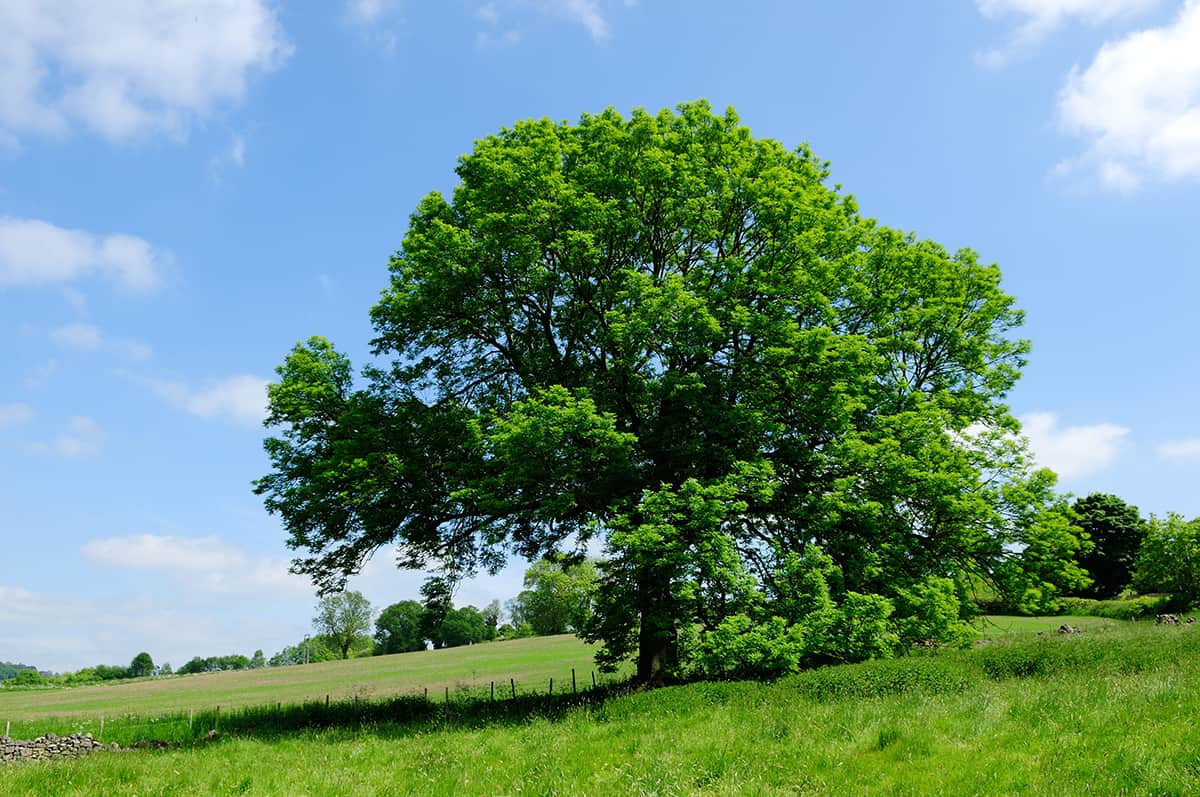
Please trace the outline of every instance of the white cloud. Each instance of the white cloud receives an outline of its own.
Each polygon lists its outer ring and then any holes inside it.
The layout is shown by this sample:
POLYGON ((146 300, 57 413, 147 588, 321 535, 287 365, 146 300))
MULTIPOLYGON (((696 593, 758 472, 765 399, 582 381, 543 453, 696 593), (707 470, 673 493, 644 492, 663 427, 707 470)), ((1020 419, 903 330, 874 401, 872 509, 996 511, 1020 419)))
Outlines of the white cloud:
POLYGON ((191 118, 204 116, 219 102, 236 102, 244 96, 251 74, 277 69, 292 53, 272 6, 264 0, 5 0, 0 6, 0 129, 10 133, 60 134, 79 124, 113 140, 159 131, 181 136, 191 118))
POLYGON ((1155 450, 1160 459, 1182 462, 1200 462, 1200 438, 1187 438, 1179 440, 1162 443, 1156 446, 1155 450))
POLYGON ((251 375, 237 375, 211 384, 201 389, 193 389, 179 382, 163 381, 154 381, 150 383, 156 392, 179 407, 195 415, 206 418, 221 417, 234 422, 251 425, 261 424, 267 413, 267 401, 266 390, 269 380, 251 375))
POLYGON ((1179 15, 1168 25, 1132 33, 1104 45, 1086 69, 1073 68, 1059 94, 1058 109, 1064 130, 1090 140, 1090 146, 1082 155, 1059 166, 1059 172, 1091 169, 1105 186, 1126 191, 1135 189, 1148 177, 1167 179, 1200 178, 1200 0, 1186 0, 1179 15))
POLYGON ((976 4, 982 14, 990 19, 1017 18, 1019 23, 1007 46, 987 51, 978 56, 983 63, 993 66, 1000 66, 1008 62, 1017 54, 1039 43, 1052 33, 1073 20, 1092 25, 1099 25, 1121 17, 1129 17, 1145 11, 1158 4, 1158 0, 976 0, 976 4))
POLYGON ((1038 465, 1050 468, 1065 480, 1097 472, 1113 464, 1130 431, 1125 427, 1110 423, 1082 426, 1060 426, 1058 416, 1048 411, 1021 415, 1022 433, 1027 437, 1038 465))
POLYGON ((312 594, 312 587, 304 578, 288 573, 289 563, 286 559, 251 554, 240 546, 216 535, 204 537, 184 537, 143 534, 90 540, 82 546, 81 553, 85 559, 105 566, 139 570, 154 570, 188 574, 188 583, 213 593, 284 592, 291 594, 312 594))
POLYGON ((138 341, 108 339, 96 325, 83 323, 73 323, 51 330, 50 336, 52 341, 63 347, 79 349, 87 351, 98 351, 103 349, 115 351, 132 360, 146 360, 152 355, 152 348, 146 344, 138 341))
POLYGON ((94 275, 102 276, 132 290, 143 291, 152 289, 160 284, 163 256, 141 238, 122 234, 98 235, 85 231, 62 228, 44 221, 0 216, 0 285, 29 286, 66 283, 94 275))
POLYGON ((27 404, 21 403, 8 403, 6 404, 0 404, 0 429, 18 426, 28 422, 33 417, 33 411, 27 404))

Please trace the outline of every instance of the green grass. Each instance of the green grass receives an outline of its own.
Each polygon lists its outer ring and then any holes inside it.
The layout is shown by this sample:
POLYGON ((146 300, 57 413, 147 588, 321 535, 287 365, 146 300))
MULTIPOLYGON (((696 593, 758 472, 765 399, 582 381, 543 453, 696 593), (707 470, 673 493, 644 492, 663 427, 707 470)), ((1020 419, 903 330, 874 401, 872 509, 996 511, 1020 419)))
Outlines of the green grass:
POLYGON ((570 634, 513 640, 447 649, 273 668, 201 674, 72 688, 21 690, 0 690, 0 720, 109 713, 147 713, 273 703, 348 697, 373 698, 421 692, 427 686, 432 694, 466 685, 487 685, 492 679, 507 685, 509 678, 516 678, 523 689, 545 689, 550 677, 569 680, 571 668, 590 680, 594 649, 570 634))
POLYGON ((976 623, 985 639, 1012 634, 1035 633, 1055 633, 1064 624, 1087 630, 1094 630, 1123 624, 1123 621, 1093 616, 1078 616, 1072 615, 1033 617, 998 615, 983 615, 976 623))
POLYGON ((365 722, 294 731, 244 729, 209 742, 152 751, 94 755, 86 759, 0 768, 0 793, 8 795, 193 795, 226 794, 285 795, 558 795, 1033 794, 1174 795, 1200 793, 1200 628, 1111 623, 1108 627, 1065 636, 1010 632, 975 648, 811 671, 770 683, 708 683, 623 694, 590 704, 531 698, 507 712, 469 701, 404 722, 365 722))

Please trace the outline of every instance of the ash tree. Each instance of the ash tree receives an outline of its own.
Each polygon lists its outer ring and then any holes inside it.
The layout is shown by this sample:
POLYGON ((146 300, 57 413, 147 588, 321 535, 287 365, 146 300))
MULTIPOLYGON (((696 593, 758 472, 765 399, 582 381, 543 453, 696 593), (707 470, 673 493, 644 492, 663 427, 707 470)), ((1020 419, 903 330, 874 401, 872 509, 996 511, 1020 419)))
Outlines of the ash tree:
POLYGON ((435 191, 421 201, 389 266, 391 281, 372 310, 374 361, 356 377, 348 358, 319 336, 295 346, 269 389, 272 472, 255 483, 269 510, 281 516, 297 555, 292 569, 335 591, 379 548, 396 546, 400 567, 431 569, 450 581, 503 566, 509 556, 582 555, 596 536, 607 550, 585 636, 601 643, 602 665, 633 658, 643 681, 675 673, 694 648, 744 625, 808 651, 766 657, 787 665, 886 653, 898 592, 946 596, 940 585, 990 579, 1025 596, 1053 596, 1079 580, 1069 529, 1042 519, 1054 506, 1052 473, 1032 470, 1003 397, 1020 374, 1028 344, 1012 335, 1023 319, 994 265, 863 218, 854 199, 829 184, 829 167, 808 150, 753 137, 731 110, 722 115, 699 101, 658 113, 584 115, 578 123, 526 120, 481 140, 458 163, 459 184, 449 199, 435 191), (813 568, 820 568, 824 592, 812 588, 813 568), (845 629, 871 629, 862 639, 845 629))

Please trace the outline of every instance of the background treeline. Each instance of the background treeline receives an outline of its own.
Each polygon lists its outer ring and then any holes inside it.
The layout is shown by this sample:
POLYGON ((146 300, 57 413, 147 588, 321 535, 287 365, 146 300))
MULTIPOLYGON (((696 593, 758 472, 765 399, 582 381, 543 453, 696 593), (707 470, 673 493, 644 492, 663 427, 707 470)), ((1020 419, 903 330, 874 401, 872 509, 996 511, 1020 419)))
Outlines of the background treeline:
MULTIPOLYGON (((831 558, 815 547, 788 560, 770 599, 750 613, 733 614, 707 632, 682 631, 679 672, 698 677, 739 677, 777 674, 819 664, 889 657, 915 644, 959 645, 976 638, 970 621, 982 613, 1095 615, 1117 619, 1138 619, 1200 605, 1200 518, 1188 520, 1177 514, 1147 518, 1116 495, 1095 493, 1073 501, 1063 519, 1080 543, 1074 557, 1077 587, 1059 595, 1023 592, 1000 577, 970 582, 932 576, 899 591, 895 601, 846 590, 841 571, 831 558), (782 617, 802 617, 801 623, 785 622, 782 617)), ((193 658, 173 672, 187 674, 271 667, 444 648, 538 635, 573 633, 586 635, 598 620, 595 610, 603 562, 551 556, 534 562, 525 572, 522 591, 502 606, 497 600, 482 608, 453 605, 451 582, 435 576, 421 587, 420 598, 396 602, 375 613, 366 598, 354 591, 330 594, 318 602, 313 634, 265 659, 263 652, 193 658)), ((156 666, 148 653, 142 652, 128 666, 100 665, 62 674, 42 673, 30 665, 0 662, 0 680, 8 687, 71 686, 173 673, 169 662, 156 666)))

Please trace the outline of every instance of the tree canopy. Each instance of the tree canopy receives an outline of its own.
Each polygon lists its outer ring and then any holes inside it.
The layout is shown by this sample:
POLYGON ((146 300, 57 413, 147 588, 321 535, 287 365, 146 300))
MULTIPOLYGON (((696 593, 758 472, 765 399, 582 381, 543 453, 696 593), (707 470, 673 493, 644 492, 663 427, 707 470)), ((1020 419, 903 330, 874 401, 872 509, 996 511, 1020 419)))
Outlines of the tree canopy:
MULTIPOLYGON (((991 579, 1032 600, 1074 587, 1072 529, 1051 512, 1053 475, 1032 470, 1004 398, 1024 363, 1028 343, 1012 335, 1023 315, 1000 286, 1001 272, 966 248, 955 252, 861 216, 855 200, 829 184, 829 167, 809 150, 753 137, 732 110, 717 115, 702 101, 672 111, 586 114, 578 123, 526 120, 481 140, 458 164, 459 183, 450 199, 435 191, 421 201, 389 266, 391 281, 372 311, 374 362, 356 379, 350 360, 324 338, 312 337, 289 353, 269 391, 270 473, 255 483, 269 510, 280 515, 298 555, 292 567, 325 591, 337 590, 378 548, 396 546, 401 567, 433 568, 451 581, 502 566, 513 553, 535 560, 555 551, 580 557, 593 537, 604 540, 605 556, 588 637, 601 643, 604 664, 632 657, 643 680, 671 671, 686 653, 685 640, 745 622, 797 637, 808 614, 829 609, 809 632, 837 634, 838 618, 861 611, 887 625, 900 590, 959 601, 930 579, 991 579)), ((872 655, 893 638, 882 631, 828 656, 872 655)))

